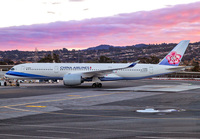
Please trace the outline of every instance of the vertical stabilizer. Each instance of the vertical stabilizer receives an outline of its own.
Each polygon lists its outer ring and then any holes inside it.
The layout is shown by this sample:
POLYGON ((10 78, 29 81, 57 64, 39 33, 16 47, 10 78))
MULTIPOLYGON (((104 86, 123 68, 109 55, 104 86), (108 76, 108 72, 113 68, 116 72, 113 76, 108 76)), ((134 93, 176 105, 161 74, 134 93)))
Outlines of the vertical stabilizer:
POLYGON ((190 40, 182 40, 179 44, 175 46, 173 50, 164 57, 166 58, 162 59, 162 61, 158 64, 161 65, 166 65, 177 66, 179 65, 184 54, 188 46, 190 40))

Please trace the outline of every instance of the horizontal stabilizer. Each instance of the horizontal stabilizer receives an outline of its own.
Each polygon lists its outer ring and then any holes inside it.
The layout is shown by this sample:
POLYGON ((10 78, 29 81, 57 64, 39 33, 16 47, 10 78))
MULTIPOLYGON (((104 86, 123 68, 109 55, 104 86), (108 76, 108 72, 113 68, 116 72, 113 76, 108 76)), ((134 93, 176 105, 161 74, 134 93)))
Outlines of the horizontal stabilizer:
POLYGON ((181 70, 185 68, 185 66, 178 66, 170 68, 166 69, 168 70, 171 70, 176 71, 181 70))

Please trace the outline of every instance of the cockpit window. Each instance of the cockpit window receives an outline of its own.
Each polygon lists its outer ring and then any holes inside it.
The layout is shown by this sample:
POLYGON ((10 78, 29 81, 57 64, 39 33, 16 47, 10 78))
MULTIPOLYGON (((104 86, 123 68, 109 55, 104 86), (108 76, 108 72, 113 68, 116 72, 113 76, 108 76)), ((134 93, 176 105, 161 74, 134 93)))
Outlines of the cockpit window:
POLYGON ((12 68, 9 70, 13 71, 16 69, 12 68))

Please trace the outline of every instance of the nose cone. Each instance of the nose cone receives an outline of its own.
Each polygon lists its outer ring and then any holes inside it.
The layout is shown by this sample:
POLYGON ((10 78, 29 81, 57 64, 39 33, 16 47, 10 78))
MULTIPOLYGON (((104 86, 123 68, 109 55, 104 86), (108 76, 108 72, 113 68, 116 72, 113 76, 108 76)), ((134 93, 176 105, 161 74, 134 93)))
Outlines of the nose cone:
POLYGON ((8 78, 12 78, 12 76, 11 71, 6 72, 4 75, 4 76, 8 78))
POLYGON ((9 71, 5 73, 4 76, 8 78, 8 73, 9 71))

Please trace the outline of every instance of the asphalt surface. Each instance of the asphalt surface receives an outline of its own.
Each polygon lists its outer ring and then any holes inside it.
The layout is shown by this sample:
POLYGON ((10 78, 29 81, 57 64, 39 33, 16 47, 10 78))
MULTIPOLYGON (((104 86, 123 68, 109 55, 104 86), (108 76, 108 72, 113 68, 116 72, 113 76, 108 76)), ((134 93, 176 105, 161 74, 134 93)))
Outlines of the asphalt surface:
POLYGON ((65 139, 69 138, 74 139, 99 139, 103 138, 112 139, 119 139, 124 138, 128 139, 137 138, 156 138, 163 139, 170 138, 174 139, 179 138, 200 138, 200 82, 196 81, 183 81, 161 80, 145 80, 109 82, 103 83, 103 88, 91 88, 91 83, 87 83, 77 87, 66 87, 61 84, 23 84, 19 87, 9 86, 5 87, 0 85, 0 139, 33 139, 37 138, 44 139, 65 139), (136 110, 144 110, 149 108, 157 110, 176 110, 171 112, 162 112, 140 113, 136 110))

